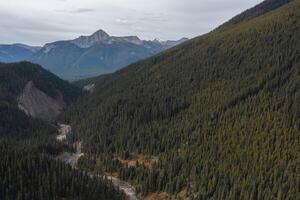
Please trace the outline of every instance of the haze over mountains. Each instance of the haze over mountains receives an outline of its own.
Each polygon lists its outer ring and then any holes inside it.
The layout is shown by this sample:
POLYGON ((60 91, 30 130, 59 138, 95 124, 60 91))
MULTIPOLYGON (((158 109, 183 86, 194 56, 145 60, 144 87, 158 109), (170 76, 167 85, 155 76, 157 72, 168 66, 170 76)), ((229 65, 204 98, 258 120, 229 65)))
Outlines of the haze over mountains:
POLYGON ((121 37, 111 36, 102 30, 99 30, 89 36, 81 36, 73 40, 61 41, 46 44, 42 47, 32 47, 24 45, 0 45, 0 61, 5 62, 12 62, 26 60, 42 65, 45 68, 65 79, 71 80, 90 77, 106 73, 110 73, 132 63, 158 53, 188 40, 187 38, 183 38, 177 41, 160 41, 156 39, 152 41, 141 40, 136 36, 129 36, 121 37))
MULTIPOLYGON (((126 199, 193 200, 230 199, 269 200, 299 199, 300 195, 300 6, 300 0, 266 0, 260 4, 238 15, 209 33, 190 40, 178 46, 151 57, 132 64, 116 72, 71 83, 62 80, 38 65, 27 62, 0 64, 0 153, 5 156, 0 161, 0 199, 48 200, 57 199, 122 200, 126 199), (74 151, 74 145, 81 148, 76 170, 54 159, 58 154, 74 151), (109 175, 122 180, 125 186, 129 187, 133 198, 126 196, 107 179, 109 175), (57 129, 62 123, 69 127, 64 143, 56 141, 57 129)), ((113 37, 100 30, 91 36, 83 36, 74 40, 56 42, 46 45, 33 55, 46 55, 53 59, 68 58, 68 62, 76 57, 66 55, 59 57, 60 52, 76 52, 80 58, 82 51, 100 48, 109 49, 118 46, 146 47, 149 51, 157 47, 164 48, 174 42, 142 41, 135 37, 113 37)), ((93 60, 99 58, 97 53, 93 60)))
POLYGON ((28 59, 28 58, 42 48, 40 47, 34 47, 22 44, 13 44, 11 45, 0 45, 0 62, 14 62, 28 59))

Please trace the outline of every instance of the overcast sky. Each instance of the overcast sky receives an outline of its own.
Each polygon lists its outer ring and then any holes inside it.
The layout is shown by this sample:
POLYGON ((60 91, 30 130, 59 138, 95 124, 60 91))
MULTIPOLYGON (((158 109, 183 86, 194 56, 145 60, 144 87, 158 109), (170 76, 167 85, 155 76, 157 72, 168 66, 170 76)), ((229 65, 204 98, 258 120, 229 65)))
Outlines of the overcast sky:
POLYGON ((88 35, 99 29, 105 30, 108 34, 117 36, 132 35, 136 35, 143 39, 151 40, 155 38, 159 38, 163 40, 170 39, 178 39, 182 37, 187 37, 191 38, 207 32, 244 10, 253 6, 263 0, 0 0, 0 43, 24 43, 32 45, 42 45, 48 42, 52 42, 57 40, 70 39, 83 35, 88 35))

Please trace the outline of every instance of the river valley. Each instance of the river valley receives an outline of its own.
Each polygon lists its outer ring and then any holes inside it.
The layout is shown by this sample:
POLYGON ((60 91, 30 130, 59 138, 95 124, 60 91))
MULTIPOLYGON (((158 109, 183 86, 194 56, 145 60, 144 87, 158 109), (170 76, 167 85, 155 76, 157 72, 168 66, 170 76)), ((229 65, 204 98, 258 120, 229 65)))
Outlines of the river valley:
MULTIPOLYGON (((81 148, 82 145, 81 142, 77 142, 73 144, 76 148, 76 152, 75 153, 69 152, 65 152, 60 155, 56 158, 70 165, 74 168, 78 167, 77 166, 78 161, 81 156, 84 156, 84 153, 82 153, 81 148)), ((111 180, 114 186, 124 192, 127 197, 128 200, 139 200, 139 198, 138 198, 134 187, 128 183, 119 179, 119 178, 111 176, 107 176, 108 179, 111 180)), ((70 125, 63 124, 59 124, 59 135, 56 137, 58 141, 62 142, 67 139, 66 138, 69 133, 70 135, 72 130, 70 125)), ((90 174, 90 176, 95 176, 91 174, 90 174)), ((101 178, 103 177, 98 177, 101 178)))

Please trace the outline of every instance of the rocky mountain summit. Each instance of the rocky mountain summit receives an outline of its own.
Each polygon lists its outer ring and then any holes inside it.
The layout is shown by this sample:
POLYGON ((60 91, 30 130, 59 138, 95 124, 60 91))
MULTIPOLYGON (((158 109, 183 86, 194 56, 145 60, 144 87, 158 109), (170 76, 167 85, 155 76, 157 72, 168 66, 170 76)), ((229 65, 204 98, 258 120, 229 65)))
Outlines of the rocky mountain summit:
POLYGON ((47 69, 65 79, 72 80, 77 79, 86 78, 106 73, 110 73, 122 68, 130 64, 151 56, 180 44, 188 40, 187 38, 183 38, 177 41, 161 41, 156 39, 151 41, 143 40, 136 36, 112 36, 100 29, 91 35, 87 36, 81 36, 72 40, 59 41, 47 44, 36 53, 29 57, 30 61, 41 65, 47 69))

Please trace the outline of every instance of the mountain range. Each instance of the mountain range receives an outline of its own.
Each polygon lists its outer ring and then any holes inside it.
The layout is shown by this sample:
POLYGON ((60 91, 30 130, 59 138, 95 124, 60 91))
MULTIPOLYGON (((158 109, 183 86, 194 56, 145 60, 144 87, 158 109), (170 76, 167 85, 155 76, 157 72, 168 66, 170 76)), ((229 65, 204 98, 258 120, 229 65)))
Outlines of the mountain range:
MULTIPOLYGON (((38 65, 27 62, 0 64, 0 152, 4 159, 0 159, 0 188, 0 199, 117 199, 127 199, 111 181, 100 181, 112 176, 124 182, 139 199, 184 199, 188 200, 203 199, 279 199, 299 199, 300 193, 300 42, 300 0, 266 0, 238 15, 209 33, 195 38, 168 50, 132 64, 111 74, 106 74, 72 83, 64 81, 38 65), (60 152, 72 151, 72 145, 80 143, 81 156, 75 170, 52 158, 60 152), (71 130, 64 143, 54 142, 58 124, 68 124, 71 130)), ((67 49, 80 55, 81 51, 100 47, 102 48, 116 44, 147 46, 147 41, 141 41, 134 37, 114 38, 100 31, 91 37, 81 37, 74 40, 58 42, 46 45, 34 54, 44 51, 50 54, 55 52, 60 62, 59 52, 54 51, 57 45, 65 46, 60 51, 67 49)), ((169 42, 150 41, 151 45, 165 46, 169 42)))
POLYGON ((187 38, 183 38, 177 41, 160 41, 156 39, 151 41, 140 40, 138 37, 134 36, 121 37, 111 36, 102 30, 99 30, 89 36, 81 36, 73 40, 59 41, 46 44, 42 47, 32 47, 25 45, 18 44, 10 45, 0 45, 0 61, 5 62, 14 62, 24 60, 39 64, 62 78, 70 80, 86 78, 106 73, 110 73, 137 61, 151 56, 188 40, 187 38))
POLYGON ((87 154, 81 166, 88 169, 97 169, 115 173, 124 180, 134 184, 146 199, 158 199, 166 193, 177 199, 297 199, 300 194, 300 170, 299 166, 300 156, 300 6, 300 0, 267 0, 237 16, 208 34, 203 35, 162 53, 130 65, 112 74, 105 75, 82 82, 94 88, 66 113, 79 140, 85 141, 84 148, 87 154))
POLYGON ((35 47, 22 44, 14 44, 10 45, 0 45, 0 62, 14 62, 28 59, 29 57, 41 49, 41 47, 35 47))

